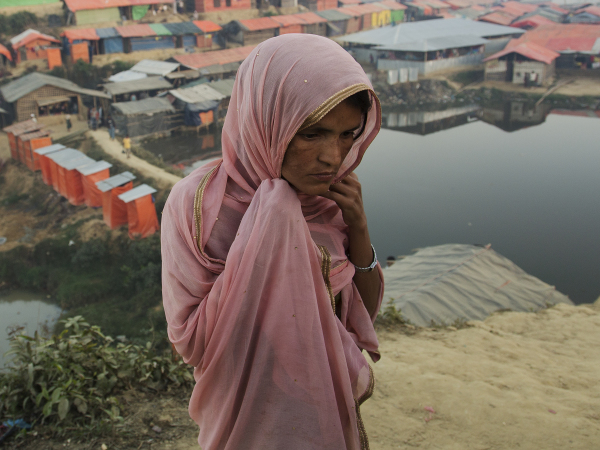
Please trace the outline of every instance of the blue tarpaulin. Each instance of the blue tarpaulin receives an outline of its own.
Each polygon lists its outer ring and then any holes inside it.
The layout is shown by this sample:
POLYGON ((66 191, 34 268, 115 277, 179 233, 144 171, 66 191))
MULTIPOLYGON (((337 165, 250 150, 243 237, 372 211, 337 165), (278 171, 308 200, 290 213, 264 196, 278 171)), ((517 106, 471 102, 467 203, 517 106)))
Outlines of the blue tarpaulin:
POLYGON ((196 36, 192 35, 187 35, 189 36, 183 36, 182 39, 183 48, 188 48, 197 46, 196 45, 196 36))
POLYGON ((158 49, 166 49, 175 48, 175 41, 174 37, 170 36, 153 36, 147 37, 131 38, 131 52, 158 49))
POLYGON ((216 109, 220 103, 216 101, 206 101, 202 102, 193 104, 186 104, 184 111, 184 121, 185 125, 192 126, 198 126, 202 124, 199 113, 203 112, 207 112, 211 110, 216 113, 216 109))
POLYGON ((123 42, 122 37, 116 38, 108 38, 103 40, 104 44, 104 54, 117 53, 124 53, 123 42))

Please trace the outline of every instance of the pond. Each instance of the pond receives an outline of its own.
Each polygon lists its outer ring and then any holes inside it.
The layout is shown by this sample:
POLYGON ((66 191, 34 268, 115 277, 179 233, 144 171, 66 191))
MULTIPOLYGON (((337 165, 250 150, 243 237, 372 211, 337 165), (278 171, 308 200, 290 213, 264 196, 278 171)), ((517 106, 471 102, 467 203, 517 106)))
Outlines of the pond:
MULTIPOLYGON (((409 254, 417 248, 447 243, 492 244, 492 248, 518 265, 527 272, 554 286, 577 303, 594 302, 600 294, 600 185, 599 117, 594 112, 549 111, 549 107, 532 108, 517 101, 493 109, 470 105, 430 113, 384 110, 384 128, 371 146, 357 171, 361 181, 372 240, 381 258, 409 254)), ((170 148, 168 162, 189 170, 219 155, 218 137, 211 137, 216 146, 208 147, 195 136, 179 136, 174 148, 170 142, 153 141, 145 145, 156 154, 170 148)))
POLYGON ((32 336, 36 330, 43 335, 51 332, 61 313, 61 309, 56 305, 42 299, 46 295, 24 291, 13 291, 6 293, 0 292, 0 367, 4 366, 7 359, 4 355, 10 348, 8 336, 9 331, 13 330, 19 327, 23 327, 19 334, 26 334, 32 336))

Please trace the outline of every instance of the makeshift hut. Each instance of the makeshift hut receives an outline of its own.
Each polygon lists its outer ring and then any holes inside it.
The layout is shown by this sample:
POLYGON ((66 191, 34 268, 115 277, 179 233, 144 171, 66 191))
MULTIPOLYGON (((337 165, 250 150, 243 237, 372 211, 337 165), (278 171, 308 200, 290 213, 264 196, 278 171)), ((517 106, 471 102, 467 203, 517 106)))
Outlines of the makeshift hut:
POLYGON ((84 155, 83 157, 76 157, 71 159, 65 158, 57 161, 59 180, 59 188, 64 185, 64 193, 61 195, 65 196, 72 205, 79 205, 85 203, 85 198, 82 178, 81 174, 77 169, 80 167, 89 165, 95 163, 96 161, 84 155))
POLYGON ((304 7, 313 12, 326 10, 336 8, 338 5, 338 0, 298 0, 298 5, 304 6, 304 7))
POLYGON ((57 111, 70 114, 79 114, 80 120, 85 118, 84 106, 81 100, 81 94, 97 98, 111 99, 108 95, 100 91, 82 88, 68 80, 36 72, 33 72, 0 87, 0 92, 3 101, 2 107, 11 113, 14 120, 21 121, 29 119, 32 113, 37 117, 51 114, 57 111))
POLYGON ((67 192, 66 181, 64 177, 65 172, 60 170, 59 164, 63 161, 75 161, 87 158, 87 156, 78 150, 67 148, 48 154, 47 156, 50 162, 50 168, 52 185, 55 191, 61 194, 62 196, 67 197, 67 192))
MULTIPOLYGON (((23 61, 40 60, 48 60, 48 56, 47 49, 53 47, 58 48, 60 41, 52 36, 47 35, 33 29, 29 29, 10 39, 11 46, 16 54, 16 62, 17 64, 23 61)), ((52 61, 55 66, 57 61, 52 61)))
POLYGON ((532 42, 526 42, 516 45, 511 45, 512 41, 505 49, 485 59, 485 80, 505 81, 528 86, 534 86, 543 85, 551 79, 555 72, 555 61, 560 55, 559 53, 541 46, 532 42))
POLYGON ((104 22, 115 22, 123 20, 132 20, 136 21, 142 19, 148 11, 151 5, 156 5, 164 3, 171 3, 164 0, 64 0, 68 11, 67 20, 67 25, 75 24, 80 25, 104 22))
POLYGON ((50 136, 50 132, 45 130, 39 130, 33 132, 20 135, 17 139, 17 143, 21 160, 31 171, 36 171, 41 169, 38 155, 34 153, 35 149, 44 147, 52 144, 52 139, 50 136))
POLYGON ((338 36, 346 34, 347 25, 349 20, 354 18, 351 15, 340 12, 340 11, 331 9, 331 10, 318 11, 316 14, 322 17, 327 20, 327 36, 338 36))
POLYGON ((202 31, 196 37, 196 47, 201 48, 212 48, 213 34, 221 31, 222 27, 216 23, 206 20, 201 20, 192 22, 202 31))
POLYGON ((102 194, 103 219, 110 229, 114 229, 120 226, 128 223, 127 212, 127 205, 117 196, 132 189, 133 185, 132 181, 136 178, 131 172, 124 172, 96 183, 96 186, 102 194))
POLYGON ((130 138, 150 135, 156 133, 169 131, 182 125, 182 115, 176 113, 175 109, 167 99, 155 97, 136 101, 112 103, 112 117, 118 130, 119 135, 124 136, 128 134, 130 138))
POLYGON ((174 105, 184 111, 184 121, 185 125, 192 126, 209 125, 214 122, 219 115, 219 107, 220 103, 226 96, 206 84, 199 84, 192 87, 168 91, 175 98, 174 105))
POLYGON ((132 67, 131 67, 130 71, 142 73, 146 74, 148 76, 165 76, 170 73, 177 71, 181 65, 179 63, 175 63, 163 61, 152 60, 144 59, 137 63, 132 67))
POLYGON ((302 33, 304 29, 302 29, 305 24, 304 20, 297 15, 291 14, 292 15, 287 15, 271 16, 271 20, 272 19, 279 24, 279 35, 287 34, 292 33, 302 33))
POLYGON ((161 77, 152 76, 137 80, 103 84, 104 91, 112 98, 114 102, 142 99, 155 96, 159 93, 171 88, 172 86, 168 81, 161 77))
POLYGON ((270 17, 261 17, 252 19, 234 20, 225 25, 224 30, 228 40, 246 46, 251 45, 255 45, 277 35, 279 30, 280 24, 270 17))
POLYGON ((30 133, 41 129, 44 125, 39 123, 36 121, 30 119, 21 122, 15 123, 9 126, 4 128, 3 131, 7 134, 11 156, 14 160, 21 161, 19 156, 18 141, 18 137, 26 133, 30 133))
POLYGON ((343 7, 339 8, 336 8, 335 11, 339 11, 346 15, 351 16, 346 23, 346 33, 354 33, 362 30, 362 14, 356 12, 352 9, 347 7, 343 7))
POLYGON ((203 32, 192 22, 180 22, 178 23, 165 23, 164 26, 175 38, 175 47, 180 48, 193 49, 197 43, 197 35, 203 32))
POLYGON ((77 170, 80 174, 82 183, 84 200, 85 204, 89 207, 102 207, 102 192, 97 188, 96 183, 110 177, 109 170, 112 164, 102 160, 78 167, 77 170))
POLYGON ((302 26, 302 32, 308 34, 313 34, 322 36, 326 36, 327 30, 327 20, 313 12, 304 12, 306 13, 294 14, 304 22, 302 26))
POLYGON ((248 9, 247 10, 252 8, 253 0, 194 0, 195 10, 200 13, 205 13, 217 11, 240 10, 248 9))
POLYGON ((124 49, 125 53, 137 52, 138 51, 171 48, 175 48, 174 40, 170 32, 161 24, 139 24, 133 25, 115 27, 116 31, 120 34, 123 39, 124 49))
POLYGON ((0 67, 3 68, 7 66, 8 66, 8 61, 12 62, 13 60, 12 54, 10 52, 4 45, 0 44, 0 67))
POLYGON ((198 70, 203 75, 216 78, 221 78, 228 75, 234 76, 240 64, 251 52, 255 45, 247 46, 222 50, 181 55, 177 55, 170 59, 170 61, 178 62, 186 68, 198 70))
POLYGON ((92 62, 92 55, 100 53, 99 42, 100 38, 94 28, 87 28, 85 29, 67 29, 60 35, 63 39, 63 52, 66 56, 70 56, 72 62, 75 62, 80 59, 86 62, 92 62))
POLYGON ((53 144, 46 147, 39 148, 34 151, 38 156, 43 180, 46 185, 52 186, 52 175, 50 162, 49 157, 50 154, 67 148, 61 144, 53 144))
POLYGON ((528 274, 509 260, 492 250, 490 245, 483 247, 460 244, 448 244, 422 249, 384 269, 383 274, 386 288, 383 300, 383 308, 389 305, 402 312, 402 316, 417 326, 425 326, 451 324, 457 321, 483 320, 489 315, 500 310, 522 311, 526 312, 539 310, 558 303, 572 304, 568 297, 558 292, 555 288, 528 274))
POLYGON ((220 102, 216 112, 215 120, 223 123, 228 109, 231 96, 233 91, 233 86, 235 81, 236 80, 232 78, 230 79, 213 81, 208 83, 208 86, 224 96, 224 97, 220 102))
POLYGON ((376 4, 390 11, 390 15, 389 17, 392 24, 404 22, 405 9, 406 11, 407 7, 406 6, 393 0, 384 0, 376 4))
POLYGON ((117 197, 127 205, 127 216, 129 232, 129 236, 131 239, 148 237, 160 229, 152 194, 158 191, 144 183, 122 194, 117 197))
POLYGON ((99 53, 101 54, 124 53, 123 39, 116 29, 111 27, 112 28, 104 28, 96 29, 96 33, 99 38, 99 53))

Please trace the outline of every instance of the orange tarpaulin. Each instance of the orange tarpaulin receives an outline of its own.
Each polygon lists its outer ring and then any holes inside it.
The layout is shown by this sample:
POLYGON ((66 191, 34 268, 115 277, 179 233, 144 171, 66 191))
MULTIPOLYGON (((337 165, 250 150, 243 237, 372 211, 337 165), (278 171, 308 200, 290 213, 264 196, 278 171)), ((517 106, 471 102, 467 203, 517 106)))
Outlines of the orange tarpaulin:
POLYGON ((60 48, 47 48, 46 50, 48 65, 48 67, 51 71, 54 67, 58 67, 62 66, 62 61, 61 52, 60 48))
POLYGON ((30 119, 22 122, 15 123, 3 129, 6 133, 9 141, 9 145, 11 153, 11 157, 16 160, 19 160, 18 145, 17 138, 21 135, 26 133, 30 133, 40 129, 44 126, 30 119))
POLYGON ((52 185, 55 191, 58 192, 65 197, 67 197, 66 179, 64 178, 65 172, 60 166, 64 161, 69 161, 86 157, 83 153, 73 149, 65 149, 49 155, 50 165, 50 169, 52 185))
POLYGON ((76 168, 81 175, 81 177, 85 201, 85 204, 90 207, 102 207, 102 193, 97 186, 96 183, 100 181, 105 180, 110 177, 109 170, 113 165, 105 161, 98 161, 96 163, 76 168))
POLYGON ((106 224, 112 229, 114 229, 120 226, 128 223, 127 210, 127 205, 117 196, 132 189, 133 185, 131 181, 123 185, 102 193, 102 197, 103 217, 106 224))
POLYGON ((71 50, 72 62, 74 63, 80 59, 85 62, 89 63, 89 51, 87 42, 83 42, 81 43, 74 44, 71 46, 71 50))
POLYGON ((199 115, 202 124, 208 124, 213 123, 214 119, 214 114, 212 110, 210 110, 206 112, 200 112, 199 115))
POLYGON ((127 206, 127 214, 129 229, 129 235, 131 239, 140 238, 144 238, 154 233, 159 229, 159 225, 156 213, 156 209, 151 195, 157 191, 153 187, 143 184, 127 192, 118 196, 127 206))
POLYGON ((52 138, 48 136, 44 137, 34 138, 24 142, 24 148, 26 163, 29 168, 33 171, 41 170, 41 165, 40 158, 38 154, 34 152, 34 150, 52 145, 52 138))
POLYGON ((52 176, 49 155, 58 151, 65 149, 65 146, 58 144, 54 144, 49 146, 38 149, 34 152, 38 156, 40 164, 40 168, 42 173, 42 177, 45 184, 52 186, 52 176))
POLYGON ((76 205, 83 204, 85 200, 81 175, 76 168, 97 162, 96 161, 82 154, 81 156, 77 156, 57 161, 59 178, 59 190, 62 195, 68 199, 69 203, 76 205))
POLYGON ((26 133, 21 135, 17 138, 17 142, 18 156, 19 160, 32 170, 34 170, 33 160, 33 156, 26 145, 31 139, 43 138, 49 136, 50 132, 43 130, 38 130, 30 133, 26 133))
POLYGON ((6 56, 8 60, 12 62, 13 61, 12 56, 9 50, 4 46, 0 44, 0 54, 6 56))

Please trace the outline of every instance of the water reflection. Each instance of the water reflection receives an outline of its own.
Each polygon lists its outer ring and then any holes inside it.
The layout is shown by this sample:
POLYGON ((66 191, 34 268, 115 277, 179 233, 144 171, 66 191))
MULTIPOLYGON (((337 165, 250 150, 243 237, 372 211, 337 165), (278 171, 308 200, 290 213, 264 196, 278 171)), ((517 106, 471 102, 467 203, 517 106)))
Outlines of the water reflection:
POLYGON ((383 126, 388 129, 415 134, 424 135, 452 128, 479 120, 482 109, 479 105, 469 105, 467 106, 449 108, 437 111, 420 111, 412 112, 388 110, 383 112, 383 126))
POLYGON ((61 313, 61 309, 54 304, 39 299, 42 295, 23 291, 13 291, 9 293, 0 294, 0 368, 4 365, 5 361, 4 354, 10 349, 9 338, 9 333, 13 330, 20 330, 18 334, 26 334, 31 336, 37 331, 44 336, 50 334, 61 313))
POLYGON ((515 131, 532 126, 535 126, 544 123, 549 112, 549 106, 545 104, 536 105, 520 101, 512 101, 503 103, 502 107, 485 107, 482 111, 482 120, 503 130, 509 132, 515 131))

